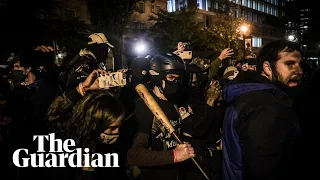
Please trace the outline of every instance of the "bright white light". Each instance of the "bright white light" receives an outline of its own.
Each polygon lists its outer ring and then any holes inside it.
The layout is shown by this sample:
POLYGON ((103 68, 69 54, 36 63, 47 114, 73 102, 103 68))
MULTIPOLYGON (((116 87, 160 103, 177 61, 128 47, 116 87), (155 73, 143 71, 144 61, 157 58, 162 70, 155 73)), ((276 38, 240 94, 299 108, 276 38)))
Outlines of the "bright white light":
POLYGON ((294 41, 295 40, 295 36, 293 35, 289 35, 288 38, 289 41, 294 41))
POLYGON ((247 32, 248 29, 247 26, 243 25, 242 27, 241 25, 241 31, 243 32, 247 32))
POLYGON ((147 50, 147 45, 143 42, 139 42, 135 45, 135 49, 136 53, 141 54, 145 53, 147 50))
POLYGON ((58 56, 58 58, 62 58, 62 54, 60 53, 56 56, 58 56))

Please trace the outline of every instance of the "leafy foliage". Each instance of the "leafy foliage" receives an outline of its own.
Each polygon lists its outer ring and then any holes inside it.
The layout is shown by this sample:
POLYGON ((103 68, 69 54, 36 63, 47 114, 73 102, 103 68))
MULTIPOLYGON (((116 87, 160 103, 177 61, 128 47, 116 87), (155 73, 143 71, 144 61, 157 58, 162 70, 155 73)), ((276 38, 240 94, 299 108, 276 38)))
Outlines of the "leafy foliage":
POLYGON ((194 11, 189 11, 184 10, 183 12, 176 12, 170 13, 163 11, 159 12, 156 17, 151 17, 150 20, 155 20, 158 22, 151 27, 148 33, 149 37, 155 42, 155 46, 157 47, 158 51, 165 52, 171 51, 177 46, 177 42, 181 41, 186 42, 186 41, 191 42, 193 45, 195 41, 199 40, 197 38, 193 38, 201 31, 201 25, 196 23, 192 20, 194 13, 194 11))
POLYGON ((48 21, 46 20, 40 21, 39 25, 41 25, 41 29, 43 30, 41 33, 42 38, 45 42, 49 42, 53 40, 56 40, 61 47, 66 47, 67 52, 71 54, 75 54, 79 52, 80 49, 85 47, 86 46, 87 38, 92 31, 93 29, 94 28, 90 25, 85 23, 85 22, 78 19, 71 19, 65 20, 58 18, 60 19, 55 19, 48 21), (51 36, 46 36, 49 35, 51 36))
MULTIPOLYGON (((135 3, 139 1, 137 0, 107 0, 109 1, 101 0, 86 0, 91 17, 91 20, 92 24, 96 26, 96 30, 105 31, 114 31, 118 28, 123 27, 126 25, 128 17, 130 16, 134 9, 135 5, 135 3)), ((117 29, 120 30, 122 29, 117 29)))
POLYGON ((229 4, 229 0, 220 4, 220 10, 212 13, 210 26, 206 26, 203 22, 196 22, 196 15, 202 12, 198 9, 185 9, 171 13, 167 12, 161 12, 155 17, 149 19, 154 20, 158 22, 148 31, 149 35, 154 41, 158 51, 163 52, 173 51, 179 41, 190 42, 194 51, 209 51, 214 54, 220 53, 224 48, 229 47, 237 48, 238 42, 241 35, 239 28, 241 24, 246 23, 243 19, 234 17, 234 13, 237 8, 235 4, 229 4))

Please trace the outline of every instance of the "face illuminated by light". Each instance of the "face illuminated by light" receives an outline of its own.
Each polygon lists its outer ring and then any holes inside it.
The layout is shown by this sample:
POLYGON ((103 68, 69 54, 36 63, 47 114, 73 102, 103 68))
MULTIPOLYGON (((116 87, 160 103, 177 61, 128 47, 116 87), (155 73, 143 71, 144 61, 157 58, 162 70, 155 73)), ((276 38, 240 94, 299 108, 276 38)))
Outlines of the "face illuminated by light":
POLYGON ((271 77, 273 78, 277 78, 272 80, 277 80, 289 87, 293 87, 298 86, 301 79, 302 73, 303 75, 302 69, 300 66, 300 64, 302 60, 301 53, 297 51, 289 52, 285 52, 283 51, 279 53, 279 55, 280 59, 276 62, 274 75, 277 77, 271 77))

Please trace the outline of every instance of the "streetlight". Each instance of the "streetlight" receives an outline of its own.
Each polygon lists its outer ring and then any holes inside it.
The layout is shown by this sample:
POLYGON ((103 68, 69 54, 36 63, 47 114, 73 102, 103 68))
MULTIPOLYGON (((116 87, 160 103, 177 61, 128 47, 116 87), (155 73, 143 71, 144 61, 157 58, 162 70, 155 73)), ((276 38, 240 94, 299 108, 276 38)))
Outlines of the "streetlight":
POLYGON ((295 36, 293 35, 289 35, 288 38, 289 41, 294 41, 295 40, 295 36))
POLYGON ((246 33, 248 29, 249 28, 245 25, 242 25, 241 27, 241 31, 244 33, 246 33))
POLYGON ((147 44, 145 42, 141 41, 139 42, 138 42, 133 46, 135 46, 135 50, 138 55, 138 56, 143 54, 147 52, 147 44))
POLYGON ((245 36, 248 30, 248 27, 246 25, 242 25, 240 28, 241 31, 243 36, 243 45, 244 43, 243 49, 244 47, 243 51, 244 59, 246 54, 245 52, 246 50, 245 37, 245 36))
POLYGON ((288 34, 287 40, 294 42, 297 40, 295 36, 296 35, 291 35, 293 34, 289 35, 288 34))

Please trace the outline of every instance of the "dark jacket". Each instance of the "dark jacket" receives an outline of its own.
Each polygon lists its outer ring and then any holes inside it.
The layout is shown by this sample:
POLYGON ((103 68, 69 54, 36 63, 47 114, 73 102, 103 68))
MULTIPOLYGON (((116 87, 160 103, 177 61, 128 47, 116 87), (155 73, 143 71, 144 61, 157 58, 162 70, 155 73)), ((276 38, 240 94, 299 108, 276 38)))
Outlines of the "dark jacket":
POLYGON ((295 114, 292 110, 292 103, 288 96, 275 86, 271 84, 269 80, 262 76, 251 72, 247 73, 239 74, 235 81, 226 86, 224 90, 224 97, 226 102, 230 104, 226 112, 223 124, 222 140, 223 148, 223 179, 228 180, 238 180, 247 179, 264 180, 291 179, 290 175, 292 174, 290 165, 292 165, 291 157, 293 149, 292 145, 297 126, 297 118, 295 114))

